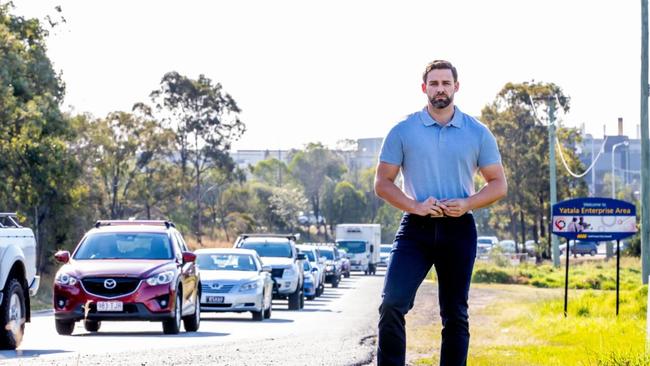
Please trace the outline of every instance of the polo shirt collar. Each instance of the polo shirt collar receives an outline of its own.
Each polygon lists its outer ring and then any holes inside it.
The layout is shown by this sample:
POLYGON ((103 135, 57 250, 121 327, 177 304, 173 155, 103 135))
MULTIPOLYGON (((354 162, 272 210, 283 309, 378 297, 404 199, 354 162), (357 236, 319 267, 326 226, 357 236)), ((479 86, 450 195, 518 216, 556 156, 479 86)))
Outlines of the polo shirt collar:
MULTIPOLYGON (((458 107, 454 105, 454 113, 451 120, 447 124, 447 126, 451 126, 459 128, 462 128, 464 124, 464 120, 462 116, 462 113, 458 107)), ((428 112, 426 105, 420 113, 420 118, 424 126, 428 127, 434 125, 434 124, 442 127, 442 125, 432 118, 428 112)))

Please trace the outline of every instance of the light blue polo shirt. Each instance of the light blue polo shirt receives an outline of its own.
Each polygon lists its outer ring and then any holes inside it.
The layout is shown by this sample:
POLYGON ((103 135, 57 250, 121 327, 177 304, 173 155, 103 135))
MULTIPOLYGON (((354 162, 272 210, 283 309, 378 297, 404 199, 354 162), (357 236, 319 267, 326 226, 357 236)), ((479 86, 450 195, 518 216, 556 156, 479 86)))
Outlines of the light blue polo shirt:
POLYGON ((420 202, 430 197, 441 199, 465 198, 474 194, 474 177, 478 169, 487 166, 502 162, 495 138, 486 126, 474 118, 462 112, 456 106, 451 121, 444 126, 435 121, 429 114, 426 107, 422 110, 412 114, 392 128, 384 140, 379 159, 383 162, 401 167, 403 177, 404 193, 420 202))

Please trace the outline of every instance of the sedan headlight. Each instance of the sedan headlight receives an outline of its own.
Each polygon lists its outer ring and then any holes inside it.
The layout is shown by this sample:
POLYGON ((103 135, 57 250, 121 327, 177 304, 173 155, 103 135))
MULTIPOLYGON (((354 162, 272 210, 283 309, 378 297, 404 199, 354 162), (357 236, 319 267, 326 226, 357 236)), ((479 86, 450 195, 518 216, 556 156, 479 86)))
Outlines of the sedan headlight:
POLYGON ((56 277, 54 282, 61 285, 65 285, 74 286, 78 281, 76 278, 66 273, 59 273, 56 277))
POLYGON ((239 290, 240 292, 249 291, 257 288, 258 286, 258 282, 256 281, 252 281, 254 282, 249 282, 242 285, 241 285, 239 290))
POLYGON ((146 279, 147 285, 148 283, 150 286, 154 286, 171 283, 174 278, 174 271, 166 271, 152 276, 146 279))
POLYGON ((291 277, 295 276, 296 272, 291 268, 286 268, 288 269, 284 269, 282 278, 283 277, 291 277))

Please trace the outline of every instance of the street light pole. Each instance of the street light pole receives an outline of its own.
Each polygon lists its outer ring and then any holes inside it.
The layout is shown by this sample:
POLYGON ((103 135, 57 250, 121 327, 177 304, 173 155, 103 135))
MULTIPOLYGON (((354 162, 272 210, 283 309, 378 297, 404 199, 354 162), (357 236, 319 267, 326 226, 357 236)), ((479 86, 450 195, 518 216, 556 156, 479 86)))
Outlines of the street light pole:
MULTIPOLYGON (((615 152, 617 147, 622 146, 628 146, 629 142, 627 140, 622 142, 614 144, 612 147, 611 156, 611 188, 612 190, 611 195, 612 199, 616 199, 616 192, 615 159, 615 152)), ((606 259, 610 259, 613 255, 613 241, 606 241, 606 259)))
MULTIPOLYGON (((555 148, 555 98, 549 96, 548 101, 548 107, 549 125, 548 129, 549 137, 549 153, 550 185, 550 213, 549 217, 553 218, 553 207, 557 201, 556 169, 555 148)), ((557 236, 553 235, 551 224, 548 231, 551 241, 553 262, 555 267, 560 267, 560 259, 559 242, 557 236)))
POLYGON ((612 183, 611 181, 612 191, 612 199, 616 199, 615 170, 615 151, 617 147, 618 147, 623 145, 628 147, 629 143, 628 141, 624 141, 613 145, 612 149, 611 164, 611 177, 612 183))

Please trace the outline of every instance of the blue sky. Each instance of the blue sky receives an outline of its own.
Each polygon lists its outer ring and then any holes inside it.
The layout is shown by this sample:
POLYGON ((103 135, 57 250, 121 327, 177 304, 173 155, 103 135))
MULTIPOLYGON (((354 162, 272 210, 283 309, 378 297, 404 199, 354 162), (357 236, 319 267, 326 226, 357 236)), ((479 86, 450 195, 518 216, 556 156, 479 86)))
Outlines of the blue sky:
POLYGON ((249 129, 233 149, 286 149, 317 141, 333 146, 339 139, 383 136, 401 117, 423 107, 426 100, 420 89, 422 68, 432 59, 448 59, 458 67, 460 87, 455 103, 465 112, 478 116, 482 107, 491 101, 505 83, 533 80, 558 83, 572 99, 572 110, 563 117, 565 125, 578 126, 584 123, 587 131, 602 137, 604 124, 608 134, 615 134, 617 117, 624 117, 625 133, 635 138, 639 119, 640 59, 640 1, 491 1, 469 0, 445 1, 260 1, 126 1, 16 0, 14 13, 39 18, 55 13, 53 7, 61 4, 67 23, 55 28, 48 41, 49 55, 68 86, 64 109, 101 116, 116 110, 129 110, 133 103, 146 100, 149 92, 156 88, 165 72, 174 70, 191 77, 203 74, 221 83, 243 109, 241 117, 249 129))

